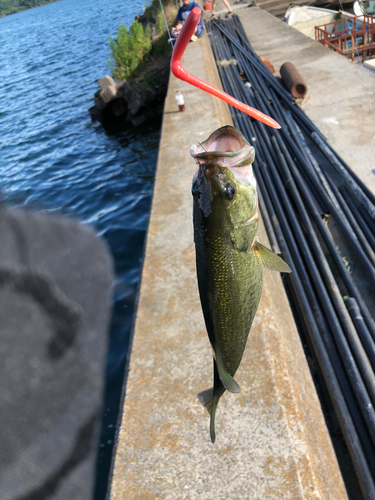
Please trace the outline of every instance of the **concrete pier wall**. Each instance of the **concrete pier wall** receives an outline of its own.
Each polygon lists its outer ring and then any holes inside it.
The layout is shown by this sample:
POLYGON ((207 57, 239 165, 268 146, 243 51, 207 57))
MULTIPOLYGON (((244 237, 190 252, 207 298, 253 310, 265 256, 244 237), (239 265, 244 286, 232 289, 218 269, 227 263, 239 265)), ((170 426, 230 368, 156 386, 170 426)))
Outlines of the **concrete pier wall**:
MULTIPOLYGON (((264 270, 264 290, 242 363, 236 376, 242 391, 237 395, 225 393, 218 406, 216 422, 217 442, 212 446, 209 435, 209 417, 196 398, 197 393, 212 386, 212 356, 199 301, 195 270, 195 255, 193 239, 191 181, 196 167, 189 153, 190 144, 206 139, 217 127, 231 123, 228 107, 220 101, 171 77, 165 107, 156 178, 140 291, 121 427, 119 434, 110 496, 111 500, 166 500, 319 499, 344 500, 347 496, 304 354, 279 274, 264 270), (175 97, 178 88, 189 102, 184 113, 178 113, 175 97), (194 121, 190 117, 189 104, 194 121)), ((206 34, 201 40, 188 46, 183 62, 186 69, 201 78, 218 86, 218 76, 206 34)), ((269 245, 262 225, 259 234, 262 243, 269 245)))

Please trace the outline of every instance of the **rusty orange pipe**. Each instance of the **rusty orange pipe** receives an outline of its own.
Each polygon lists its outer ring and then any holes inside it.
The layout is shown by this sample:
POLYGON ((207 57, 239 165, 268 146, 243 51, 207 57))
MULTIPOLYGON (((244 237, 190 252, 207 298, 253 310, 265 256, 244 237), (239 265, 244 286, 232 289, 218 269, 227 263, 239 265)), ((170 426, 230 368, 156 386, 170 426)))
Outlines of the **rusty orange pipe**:
POLYGON ((302 98, 306 95, 307 91, 307 86, 302 77, 294 65, 290 62, 286 62, 281 66, 280 70, 280 74, 284 83, 286 87, 290 93, 294 98, 302 98))

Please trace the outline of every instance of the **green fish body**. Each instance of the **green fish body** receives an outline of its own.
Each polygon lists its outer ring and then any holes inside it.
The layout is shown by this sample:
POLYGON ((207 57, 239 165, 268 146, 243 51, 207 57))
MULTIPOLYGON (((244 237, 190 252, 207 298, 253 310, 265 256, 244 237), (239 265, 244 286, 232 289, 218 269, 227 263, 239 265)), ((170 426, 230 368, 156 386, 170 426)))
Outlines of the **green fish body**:
POLYGON ((194 197, 193 217, 197 275, 201 303, 206 326, 214 357, 214 387, 199 394, 198 398, 210 413, 210 433, 212 442, 215 442, 215 413, 218 402, 225 390, 236 393, 241 390, 233 378, 240 364, 254 317, 258 307, 262 291, 263 277, 263 267, 279 271, 290 272, 289 268, 283 260, 257 241, 257 234, 259 222, 256 184, 251 165, 255 155, 254 149, 234 127, 226 126, 216 131, 198 147, 192 145, 191 152, 199 167, 193 180, 192 193, 194 197))

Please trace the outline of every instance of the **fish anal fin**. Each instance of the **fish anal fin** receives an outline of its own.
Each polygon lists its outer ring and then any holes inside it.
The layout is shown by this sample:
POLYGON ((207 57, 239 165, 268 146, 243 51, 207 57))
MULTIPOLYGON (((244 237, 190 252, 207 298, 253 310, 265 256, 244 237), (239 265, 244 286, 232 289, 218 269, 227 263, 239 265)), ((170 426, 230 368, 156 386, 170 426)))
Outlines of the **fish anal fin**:
POLYGON ((221 355, 216 355, 216 362, 219 376, 222 383, 225 389, 229 392, 234 393, 238 393, 240 392, 240 388, 238 384, 231 375, 227 371, 222 358, 221 355))
POLYGON ((274 253, 269 249, 257 241, 254 243, 253 250, 255 254, 256 253, 260 260, 264 268, 274 271, 289 273, 291 272, 291 270, 287 263, 280 257, 274 253))

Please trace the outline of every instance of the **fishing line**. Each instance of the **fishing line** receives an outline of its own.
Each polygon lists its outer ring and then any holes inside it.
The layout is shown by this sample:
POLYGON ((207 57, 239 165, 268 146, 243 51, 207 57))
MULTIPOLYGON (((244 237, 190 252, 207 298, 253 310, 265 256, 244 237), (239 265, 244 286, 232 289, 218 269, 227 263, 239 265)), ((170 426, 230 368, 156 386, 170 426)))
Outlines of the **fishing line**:
MULTIPOLYGON (((188 94, 186 94, 187 101, 190 114, 194 130, 196 135, 196 139, 198 143, 203 149, 205 151, 206 151, 204 147, 199 140, 197 131, 195 125, 195 124, 192 113, 188 96, 188 94)), ((187 88, 187 83, 183 82, 183 86, 186 86, 187 88)))
MULTIPOLYGON (((168 34, 168 43, 171 38, 170 32, 168 26, 168 25, 165 14, 164 9, 162 3, 162 2, 163 1, 159 0, 160 5, 164 19, 166 26, 168 34)), ((171 45, 173 48, 172 44, 171 45)))
MULTIPOLYGON (((198 144, 206 151, 204 147, 202 145, 198 138, 198 134, 195 125, 189 100, 188 95, 188 93, 185 93, 190 114, 194 130, 198 144)), ((168 43, 169 41, 172 48, 172 53, 173 51, 173 46, 171 41, 171 37, 164 9, 161 0, 159 0, 160 5, 163 16, 168 34, 168 43)), ((182 86, 184 90, 185 85, 187 89, 187 85, 186 83, 182 81, 182 86)))

